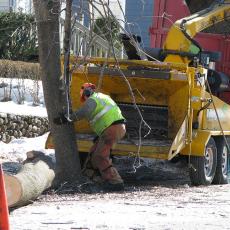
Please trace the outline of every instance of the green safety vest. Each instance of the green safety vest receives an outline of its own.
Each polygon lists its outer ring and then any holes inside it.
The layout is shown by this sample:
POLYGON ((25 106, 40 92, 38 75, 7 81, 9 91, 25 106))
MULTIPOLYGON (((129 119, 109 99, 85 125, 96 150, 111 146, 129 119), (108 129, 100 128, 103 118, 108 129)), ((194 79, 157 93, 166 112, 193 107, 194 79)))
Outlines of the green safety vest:
POLYGON ((99 135, 108 127, 114 122, 120 120, 124 120, 124 116, 123 118, 120 108, 117 105, 111 98, 110 96, 100 93, 93 93, 90 98, 94 100, 96 100, 95 101, 97 105, 95 109, 90 116, 89 122, 91 126, 91 127, 96 134, 99 135))

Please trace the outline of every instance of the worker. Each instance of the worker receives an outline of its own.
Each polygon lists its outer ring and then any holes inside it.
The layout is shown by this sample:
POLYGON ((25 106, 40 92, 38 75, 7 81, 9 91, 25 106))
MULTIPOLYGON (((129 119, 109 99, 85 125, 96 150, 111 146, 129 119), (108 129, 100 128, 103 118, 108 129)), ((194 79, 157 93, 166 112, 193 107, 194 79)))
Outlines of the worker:
POLYGON ((80 93, 80 100, 84 103, 83 106, 76 111, 72 113, 67 117, 66 115, 62 115, 54 119, 54 123, 61 125, 68 122, 77 121, 83 119, 88 120, 93 131, 96 133, 97 137, 94 144, 90 150, 88 159, 85 164, 83 168, 83 172, 85 172, 85 175, 92 174, 89 176, 93 177, 93 174, 98 170, 101 178, 103 182, 103 187, 108 190, 120 190, 124 189, 124 185, 123 181, 116 168, 112 165, 112 161, 110 158, 110 152, 113 145, 123 138, 126 132, 125 119, 122 114, 120 109, 114 101, 107 95, 99 92, 95 92, 96 88, 94 84, 90 83, 84 83, 81 88, 80 93), (95 172, 91 174, 92 170, 92 168, 95 172))

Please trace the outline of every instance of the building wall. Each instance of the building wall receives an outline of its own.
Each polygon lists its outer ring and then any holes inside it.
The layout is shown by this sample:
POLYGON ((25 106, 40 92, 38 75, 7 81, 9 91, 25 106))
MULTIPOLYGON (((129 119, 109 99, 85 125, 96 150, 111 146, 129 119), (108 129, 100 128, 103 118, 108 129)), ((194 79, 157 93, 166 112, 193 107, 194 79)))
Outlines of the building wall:
POLYGON ((73 0, 72 8, 72 12, 74 16, 78 18, 76 19, 84 25, 84 26, 89 27, 90 18, 88 17, 90 17, 89 12, 89 5, 87 1, 83 0, 73 0))
POLYGON ((32 0, 15 0, 15 11, 17 12, 21 12, 29 14, 33 13, 33 9, 32 0))
MULTIPOLYGON (((124 27, 124 16, 122 11, 125 11, 125 6, 126 0, 119 0, 120 3, 120 5, 118 4, 118 0, 106 0, 103 2, 106 2, 109 6, 113 14, 118 20, 121 26, 124 27)), ((105 14, 106 7, 105 9, 99 4, 95 3, 95 5, 100 11, 99 13, 98 10, 94 8, 93 10, 90 6, 91 10, 95 16, 95 18, 98 18, 103 17, 101 16, 105 14)))
POLYGON ((11 11, 18 12, 28 13, 28 14, 33 12, 32 0, 0 0, 0 12, 7 12, 11 11))
POLYGON ((0 12, 8 11, 6 12, 10 11, 10 10, 12 7, 12 1, 8 0, 0 0, 0 12))
MULTIPOLYGON (((95 18, 101 17, 100 13, 97 12, 97 10, 93 9, 91 5, 85 0, 73 0, 72 11, 73 9, 73 14, 77 19, 73 32, 71 42, 71 52, 76 55, 86 55, 100 57, 106 57, 110 46, 108 42, 102 38, 98 36, 93 39, 93 43, 91 43, 90 22, 90 14, 93 13, 95 18), (92 45, 89 51, 87 51, 87 47, 90 42, 92 45)), ((110 8, 114 14, 121 24, 121 26, 124 21, 124 17, 116 0, 107 0, 107 3, 109 3, 110 8)), ((115 49, 115 53, 119 58, 123 55, 121 50, 115 49)), ((61 29, 60 27, 61 35, 61 41, 63 41, 64 33, 62 33, 64 24, 61 21, 61 29)), ((103 13, 103 7, 95 2, 96 7, 101 10, 102 15, 103 13)), ((125 0, 119 0, 123 8, 125 0)), ((64 14, 63 17, 64 19, 64 14)))
POLYGON ((127 22, 125 27, 127 31, 141 36, 142 40, 143 46, 148 47, 150 46, 150 41, 149 28, 152 24, 153 18, 152 20, 153 12, 154 0, 143 0, 145 1, 137 0, 126 0, 126 6, 125 11, 127 22))

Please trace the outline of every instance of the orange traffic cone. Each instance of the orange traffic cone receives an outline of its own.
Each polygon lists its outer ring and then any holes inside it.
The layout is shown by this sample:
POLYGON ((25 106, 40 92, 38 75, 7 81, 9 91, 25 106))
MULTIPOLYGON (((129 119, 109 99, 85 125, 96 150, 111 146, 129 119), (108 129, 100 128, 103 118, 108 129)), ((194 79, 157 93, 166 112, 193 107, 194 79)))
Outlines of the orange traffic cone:
POLYGON ((5 185, 3 175, 2 165, 0 163, 0 230, 8 230, 10 229, 9 224, 9 215, 7 201, 6 193, 5 189, 5 185))

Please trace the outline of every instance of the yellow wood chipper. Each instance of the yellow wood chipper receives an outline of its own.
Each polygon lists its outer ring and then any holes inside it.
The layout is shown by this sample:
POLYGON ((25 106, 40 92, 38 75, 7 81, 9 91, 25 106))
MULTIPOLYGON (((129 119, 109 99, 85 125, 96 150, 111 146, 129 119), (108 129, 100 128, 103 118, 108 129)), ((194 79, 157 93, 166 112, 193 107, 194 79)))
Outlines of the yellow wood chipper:
MULTIPOLYGON (((177 21, 171 28, 166 38, 163 48, 140 51, 132 40, 136 41, 135 36, 131 37, 123 36, 125 48, 127 52, 128 59, 98 58, 82 58, 76 57, 71 59, 71 65, 76 67, 72 74, 71 89, 71 96, 73 111, 81 106, 79 95, 81 85, 86 82, 91 82, 97 85, 100 91, 111 96, 119 105, 126 120, 127 133, 124 139, 117 144, 112 150, 113 155, 131 156, 137 154, 141 157, 153 158, 170 160, 182 156, 187 156, 191 182, 196 185, 208 185, 212 183, 221 184, 227 183, 228 159, 229 154, 228 143, 230 139, 230 106, 217 97, 219 91, 229 89, 229 78, 209 68, 211 62, 217 61, 218 53, 204 51, 193 38, 198 32, 219 22, 230 18, 230 4, 227 0, 224 4, 217 4, 191 16, 177 21), (145 55, 146 59, 141 57, 145 55)), ((75 122, 77 143, 80 152, 88 152, 93 143, 93 133, 86 121, 75 122)), ((45 145, 52 147, 51 135, 45 145)))

